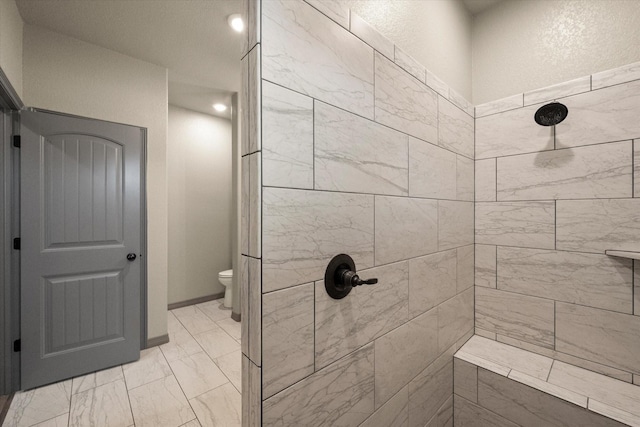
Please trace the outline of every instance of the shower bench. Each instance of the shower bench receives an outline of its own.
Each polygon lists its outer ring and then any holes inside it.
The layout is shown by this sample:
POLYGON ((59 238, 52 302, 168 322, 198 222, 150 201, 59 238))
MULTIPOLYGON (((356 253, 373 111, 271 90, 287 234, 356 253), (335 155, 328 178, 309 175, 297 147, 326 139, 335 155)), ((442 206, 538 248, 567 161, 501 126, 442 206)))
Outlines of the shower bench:
POLYGON ((586 427, 640 425, 640 386, 632 384, 547 357, 475 335, 454 355, 454 418, 456 427, 573 426, 586 427))

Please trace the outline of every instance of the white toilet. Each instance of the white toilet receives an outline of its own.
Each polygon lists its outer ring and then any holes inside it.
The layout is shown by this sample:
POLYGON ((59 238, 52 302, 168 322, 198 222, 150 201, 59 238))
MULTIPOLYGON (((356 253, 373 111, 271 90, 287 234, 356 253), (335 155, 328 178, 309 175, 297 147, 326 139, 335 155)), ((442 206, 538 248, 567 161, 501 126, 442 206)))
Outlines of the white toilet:
POLYGON ((232 308, 232 291, 231 286, 232 284, 233 270, 229 270, 221 271, 218 275, 219 281, 225 288, 225 293, 223 305, 227 308, 232 308))

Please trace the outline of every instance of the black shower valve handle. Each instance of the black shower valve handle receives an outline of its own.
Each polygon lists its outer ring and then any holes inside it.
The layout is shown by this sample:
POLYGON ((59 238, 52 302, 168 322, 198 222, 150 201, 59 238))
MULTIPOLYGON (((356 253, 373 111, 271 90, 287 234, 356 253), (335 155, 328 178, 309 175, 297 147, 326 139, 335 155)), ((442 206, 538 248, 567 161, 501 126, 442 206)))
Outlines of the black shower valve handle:
POLYGON ((354 286, 363 285, 371 285, 379 283, 377 278, 372 278, 370 279, 364 280, 360 280, 360 283, 355 284, 354 286))
POLYGON ((341 287, 345 288, 348 286, 354 287, 362 285, 372 285, 379 283, 377 278, 362 280, 356 272, 351 270, 347 268, 341 268, 336 273, 336 284, 341 287))
POLYGON ((339 254, 332 258, 325 271, 325 288, 330 297, 337 299, 341 299, 347 296, 354 287, 365 285, 372 285, 378 283, 378 278, 361 279, 357 273, 355 263, 349 255, 345 254, 339 254))

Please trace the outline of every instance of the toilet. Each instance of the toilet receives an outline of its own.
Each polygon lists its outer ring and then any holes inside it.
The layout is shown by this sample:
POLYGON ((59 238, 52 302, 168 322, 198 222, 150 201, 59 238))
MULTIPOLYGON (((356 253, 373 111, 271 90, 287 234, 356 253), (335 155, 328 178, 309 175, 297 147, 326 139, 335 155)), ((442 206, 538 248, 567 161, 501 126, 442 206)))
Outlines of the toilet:
POLYGON ((225 293, 223 305, 227 308, 232 308, 232 291, 231 287, 233 274, 233 270, 229 270, 221 271, 218 275, 219 281, 225 288, 225 293))

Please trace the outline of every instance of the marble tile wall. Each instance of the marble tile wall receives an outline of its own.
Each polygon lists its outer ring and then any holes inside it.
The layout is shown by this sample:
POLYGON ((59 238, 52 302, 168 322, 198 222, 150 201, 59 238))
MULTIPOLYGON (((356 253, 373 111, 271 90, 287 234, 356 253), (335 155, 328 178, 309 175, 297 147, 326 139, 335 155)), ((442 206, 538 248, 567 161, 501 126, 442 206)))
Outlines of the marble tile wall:
POLYGON ((629 383, 524 350, 480 337, 472 337, 455 355, 454 362, 455 424, 460 426, 511 425, 529 426, 550 425, 556 426, 573 425, 605 426, 640 425, 640 410, 637 403, 640 398, 640 388, 629 383), (469 419, 472 414, 478 417, 477 421, 469 419))
MULTIPOLYGON (((264 177, 270 182, 284 179, 275 166, 285 154, 286 150, 269 150, 267 156, 262 157, 262 140, 271 141, 272 129, 266 126, 267 137, 263 138, 263 114, 267 113, 269 123, 278 122, 278 114, 283 110, 294 111, 304 118, 304 101, 282 95, 279 103, 268 103, 264 111, 262 106, 261 49, 261 0, 243 0, 242 13, 244 21, 247 25, 241 50, 242 68, 240 99, 241 181, 241 233, 240 250, 242 255, 239 264, 240 271, 236 273, 239 278, 242 320, 241 331, 242 427, 262 426, 262 300, 262 181, 264 177), (267 175, 263 175, 263 162, 267 163, 267 175)), ((296 179, 304 185, 304 167, 304 155, 298 164, 289 166, 296 179)), ((279 136, 284 146, 290 148, 290 133, 279 136)), ((225 400, 225 395, 210 395, 208 399, 225 400)), ((267 99, 273 98, 272 94, 277 88, 268 87, 267 99)), ((220 343, 217 338, 211 348, 218 347, 220 343)), ((304 124, 297 128, 304 132, 304 124)), ((224 423, 231 420, 217 420, 224 423)))
MULTIPOLYGON (((476 107, 475 214, 475 326, 477 334, 629 382, 640 368, 640 336, 637 261, 604 255, 608 249, 640 252, 640 160, 638 142, 640 135, 640 64, 636 63, 476 107), (555 100, 564 103, 569 111, 567 118, 555 127, 541 127, 534 122, 533 114, 542 104, 555 100)), ((471 401, 459 400, 461 414, 482 413, 471 401)), ((522 422, 514 416, 509 420, 522 422)))
POLYGON ((474 332, 474 121, 472 105, 337 0, 268 0, 261 3, 261 33, 256 50, 261 56, 247 63, 247 99, 260 107, 254 121, 262 124, 259 131, 249 125, 245 167, 249 182, 245 189, 247 242, 244 253, 249 272, 244 287, 249 291, 243 302, 249 309, 249 325, 244 326, 243 346, 245 375, 253 374, 244 386, 256 393, 245 399, 247 423, 257 422, 253 403, 259 395, 263 425, 317 426, 400 425, 440 427, 453 422, 453 354, 474 332), (325 268, 333 256, 342 253, 351 255, 362 278, 378 277, 377 285, 356 287, 345 299, 334 300, 325 292, 325 268), (260 90, 251 90, 253 76, 261 76, 260 90))

